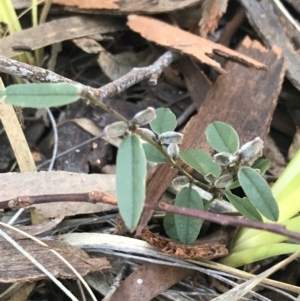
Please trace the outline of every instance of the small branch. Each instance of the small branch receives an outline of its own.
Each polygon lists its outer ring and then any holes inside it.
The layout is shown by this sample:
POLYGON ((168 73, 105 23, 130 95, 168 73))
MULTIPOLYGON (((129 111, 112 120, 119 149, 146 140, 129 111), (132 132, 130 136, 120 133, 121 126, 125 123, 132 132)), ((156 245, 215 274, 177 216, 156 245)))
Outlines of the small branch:
POLYGON ((156 84, 158 78, 162 73, 164 68, 168 66, 180 57, 180 55, 171 51, 167 51, 151 65, 143 68, 135 68, 125 75, 118 79, 98 89, 89 87, 59 75, 52 71, 20 62, 0 55, 0 72, 5 73, 35 82, 66 83, 72 83, 78 85, 93 95, 99 100, 103 100, 114 96, 122 92, 132 86, 144 80, 150 79, 150 84, 156 84))
POLYGON ((137 128, 135 131, 135 133, 139 135, 141 138, 153 146, 164 155, 173 168, 175 168, 181 173, 187 177, 190 181, 190 182, 207 191, 212 192, 212 188, 209 186, 197 180, 190 174, 172 159, 161 145, 156 142, 150 138, 137 128))
POLYGON ((199 218, 225 226, 232 225, 245 227, 262 230, 278 234, 298 240, 300 240, 300 233, 292 231, 287 230, 284 224, 267 223, 259 222, 252 221, 248 219, 240 218, 219 214, 183 207, 172 205, 163 202, 158 204, 154 203, 145 203, 144 208, 146 210, 164 210, 162 211, 193 217, 199 218))
MULTIPOLYGON (((182 215, 199 218, 223 225, 231 225, 258 229, 282 235, 293 239, 300 240, 300 233, 287 230, 283 224, 257 222, 246 219, 219 214, 193 209, 167 204, 163 202, 158 204, 154 203, 144 203, 144 210, 155 210, 169 212, 182 215)), ((37 204, 61 202, 78 202, 101 203, 105 203, 110 205, 117 206, 117 200, 114 196, 109 196, 104 193, 97 191, 93 191, 89 193, 73 194, 50 195, 32 196, 27 196, 19 197, 9 200, 0 203, 0 209, 18 209, 37 204)))

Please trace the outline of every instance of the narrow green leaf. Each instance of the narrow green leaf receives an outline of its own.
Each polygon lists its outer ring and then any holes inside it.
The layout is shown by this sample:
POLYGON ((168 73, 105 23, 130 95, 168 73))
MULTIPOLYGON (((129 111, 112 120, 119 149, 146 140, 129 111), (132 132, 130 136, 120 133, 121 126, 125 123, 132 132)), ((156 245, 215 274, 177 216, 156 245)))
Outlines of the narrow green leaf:
POLYGON ((160 134, 161 134, 168 131, 172 131, 176 128, 177 124, 176 116, 174 114, 170 109, 166 108, 160 108, 156 110, 156 119, 153 120, 150 124, 151 128, 155 133, 160 134))
POLYGON ((120 146, 117 155, 116 177, 117 193, 119 211, 127 227, 131 230, 135 229, 141 216, 145 198, 145 184, 147 171, 146 168, 146 159, 142 144, 138 136, 134 135, 130 135, 125 137, 120 146))
POLYGON ((231 193, 231 191, 226 189, 225 194, 228 199, 233 206, 245 217, 255 221, 263 221, 261 216, 259 213, 249 200, 248 198, 241 198, 231 193))
POLYGON ((147 161, 150 162, 160 163, 164 163, 168 162, 168 161, 164 155, 158 150, 155 147, 148 143, 143 143, 143 146, 147 161))
POLYGON ((216 121, 210 124, 209 124, 206 130, 206 137, 208 142, 212 148, 219 152, 225 152, 232 153, 232 154, 236 153, 239 147, 239 138, 237 132, 229 125, 219 121, 216 121))
POLYGON ((34 83, 32 84, 21 84, 8 86, 5 91, 5 102, 16 106, 25 107, 36 108, 53 107, 65 105, 74 102, 79 99, 80 95, 78 86, 70 83, 34 83))
POLYGON ((174 214, 169 212, 167 212, 164 219, 164 229, 166 233, 170 238, 178 240, 178 237, 175 222, 174 214))
POLYGON ((270 161, 268 159, 262 158, 258 158, 260 159, 257 159, 251 167, 251 168, 255 169, 259 169, 260 170, 260 174, 263 175, 268 169, 270 165, 270 161))
POLYGON ((253 169, 249 167, 242 167, 238 173, 238 178, 241 185, 246 195, 250 201, 259 212, 263 215, 270 220, 277 221, 279 216, 279 212, 278 205, 274 197, 270 188, 265 180, 253 169))
POLYGON ((181 151, 180 154, 181 159, 188 165, 192 167, 196 170, 203 175, 206 175, 210 173, 214 175, 215 177, 219 177, 221 173, 221 167, 213 161, 212 157, 204 151, 199 149, 190 149, 186 151, 181 151))
MULTIPOLYGON (((174 217, 177 233, 179 239, 182 243, 187 244, 192 244, 197 238, 200 232, 201 227, 203 223, 202 219, 175 214, 174 217)), ((177 195, 175 201, 175 205, 189 208, 203 210, 203 203, 202 199, 196 190, 188 187, 184 187, 177 195)))

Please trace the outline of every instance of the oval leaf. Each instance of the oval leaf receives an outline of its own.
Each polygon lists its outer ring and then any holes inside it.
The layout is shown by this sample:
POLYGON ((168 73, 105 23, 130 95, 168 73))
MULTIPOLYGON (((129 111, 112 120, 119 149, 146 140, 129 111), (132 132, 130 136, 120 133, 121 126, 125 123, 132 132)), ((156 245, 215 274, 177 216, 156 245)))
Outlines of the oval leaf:
POLYGON ((259 213, 256 209, 251 203, 248 198, 241 198, 233 194, 232 194, 230 190, 226 190, 225 193, 226 196, 232 205, 245 217, 255 221, 262 221, 261 215, 259 213))
POLYGON ((176 128, 177 124, 176 116, 174 114, 170 109, 166 108, 160 108, 156 110, 156 119, 153 120, 150 124, 151 128, 155 133, 160 134, 161 134, 168 131, 172 131, 176 128))
POLYGON ((141 216, 145 198, 145 184, 147 171, 146 168, 146 159, 142 144, 138 136, 134 135, 129 135, 122 141, 117 154, 116 177, 117 193, 118 205, 120 213, 127 227, 131 230, 135 229, 141 216))
POLYGON ((164 229, 166 233, 170 238, 178 240, 178 237, 175 222, 174 214, 169 212, 167 212, 164 219, 164 229))
POLYGON ((196 170, 203 175, 206 175, 210 173, 216 177, 219 177, 221 173, 221 167, 213 161, 212 157, 208 154, 202 150, 198 149, 190 149, 186 151, 181 151, 180 154, 181 159, 188 165, 192 167, 196 170))
POLYGON ((270 188, 265 180, 253 169, 249 167, 242 167, 238 173, 238 178, 241 185, 246 195, 250 201, 258 211, 268 219, 273 221, 277 221, 279 216, 279 212, 278 205, 274 197, 270 188))
POLYGON ((260 159, 257 159, 251 167, 251 168, 255 169, 259 169, 260 170, 260 174, 263 175, 268 169, 270 165, 270 161, 268 159, 262 158, 258 158, 260 159))
POLYGON ((32 84, 27 84, 11 85, 5 89, 5 102, 13 105, 23 107, 38 108, 53 107, 65 105, 74 102, 78 100, 80 96, 80 91, 79 87, 73 84, 69 83, 34 83, 32 84))
MULTIPOLYGON (((175 214, 174 217, 177 234, 180 241, 185 244, 192 244, 197 238, 200 232, 201 227, 203 223, 202 219, 191 217, 175 214)), ((196 190, 188 187, 184 187, 177 195, 175 201, 175 205, 189 208, 203 210, 203 203, 202 199, 196 190)))
POLYGON ((239 138, 237 133, 231 126, 219 121, 216 121, 210 124, 209 124, 206 130, 206 137, 208 142, 212 148, 219 152, 236 153, 239 147, 239 138))
POLYGON ((148 143, 143 143, 143 148, 146 156, 146 160, 149 162, 160 163, 164 163, 168 162, 168 161, 164 155, 158 150, 155 147, 148 143))

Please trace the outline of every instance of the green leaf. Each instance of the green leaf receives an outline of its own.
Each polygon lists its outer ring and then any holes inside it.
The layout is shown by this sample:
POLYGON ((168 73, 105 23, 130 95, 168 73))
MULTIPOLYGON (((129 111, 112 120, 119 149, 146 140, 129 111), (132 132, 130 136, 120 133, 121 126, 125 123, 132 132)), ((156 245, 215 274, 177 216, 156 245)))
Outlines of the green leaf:
MULTIPOLYGON (((53 107, 65 105, 74 102, 80 98, 80 92, 78 86, 70 83, 35 83, 31 84, 21 84, 8 86, 4 91, 5 95, 5 102, 16 106, 25 107, 36 108, 53 107)), ((0 92, 0 97, 4 93, 0 92)))
POLYGON ((219 121, 212 122, 214 123, 209 124, 206 130, 206 137, 208 142, 212 148, 219 152, 225 152, 232 153, 232 154, 236 153, 239 147, 239 138, 237 133, 231 126, 219 121))
POLYGON ((143 146, 147 161, 150 162, 160 163, 164 163, 168 162, 168 161, 164 155, 158 150, 155 147, 148 143, 143 143, 143 146))
POLYGON ((241 198, 231 193, 231 191, 226 189, 225 194, 228 199, 233 206, 245 217, 255 221, 263 221, 261 216, 254 206, 251 203, 248 198, 241 198))
POLYGON ((260 170, 260 174, 263 175, 268 169, 270 165, 270 161, 268 159, 260 158, 256 160, 251 167, 251 168, 255 169, 259 169, 260 170))
POLYGON ((277 221, 279 216, 279 212, 278 205, 274 197, 270 188, 265 180, 253 169, 249 167, 241 167, 238 173, 238 178, 241 185, 246 195, 250 201, 258 211, 268 219, 273 221, 277 221))
POLYGON ((241 186, 238 180, 235 181, 226 188, 229 189, 231 190, 237 188, 241 186))
POLYGON ((178 240, 178 237, 175 222, 174 214, 169 212, 167 212, 164 219, 164 228, 166 233, 170 238, 178 240))
MULTIPOLYGON (((174 217, 177 233, 179 239, 182 243, 187 244, 192 244, 197 238, 200 232, 201 227, 203 223, 202 219, 191 217, 175 214, 174 217)), ((196 190, 188 187, 184 187, 177 195, 175 201, 175 205, 189 208, 203 210, 203 203, 202 199, 196 190)))
POLYGON ((221 167, 213 161, 212 157, 208 154, 202 150, 198 149, 190 149, 186 151, 181 151, 180 154, 181 159, 188 165, 192 167, 196 170, 203 175, 206 175, 210 173, 214 175, 215 177, 219 177, 221 173, 221 167))
POLYGON ((150 124, 151 128, 155 133, 160 134, 161 134, 168 131, 172 131, 176 128, 177 124, 176 116, 174 114, 170 109, 166 108, 160 108, 156 110, 156 113, 157 117, 150 124))
POLYGON ((122 142, 119 148, 117 155, 116 177, 117 195, 119 211, 127 227, 131 230, 135 229, 141 216, 145 199, 145 184, 147 171, 146 166, 146 159, 142 144, 138 136, 134 135, 127 135, 122 142))

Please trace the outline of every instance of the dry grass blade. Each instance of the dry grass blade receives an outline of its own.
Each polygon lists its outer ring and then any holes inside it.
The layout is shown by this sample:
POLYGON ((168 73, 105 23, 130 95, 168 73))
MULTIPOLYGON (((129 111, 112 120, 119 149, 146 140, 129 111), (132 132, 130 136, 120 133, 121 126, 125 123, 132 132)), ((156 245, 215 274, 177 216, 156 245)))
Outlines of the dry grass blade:
MULTIPOLYGON (((200 266, 209 268, 214 269, 221 272, 230 274, 236 276, 237 278, 248 279, 252 279, 256 276, 254 275, 246 272, 239 269, 234 268, 212 261, 200 260, 194 261, 196 260, 189 260, 189 262, 200 266)), ((263 284, 275 287, 278 289, 284 290, 300 294, 300 289, 298 286, 294 286, 289 284, 266 278, 265 278, 260 282, 263 284)))
MULTIPOLYGON (((72 245, 87 251, 96 251, 111 254, 115 253, 126 258, 135 258, 144 261, 159 263, 165 265, 174 265, 196 270, 214 277, 214 270, 221 271, 224 276, 240 279, 240 278, 247 279, 255 277, 256 276, 243 271, 225 266, 216 262, 203 260, 195 261, 189 260, 189 262, 174 258, 164 254, 144 241, 127 237, 106 234, 94 233, 68 233, 70 234, 60 235, 59 239, 72 245), (123 253, 130 253, 130 255, 125 254, 123 253), (136 254, 136 256, 131 254, 136 254)), ((269 286, 270 290, 274 287, 300 294, 300 288, 273 280, 269 279, 262 279, 261 283, 269 286)))
MULTIPOLYGON (((91 296, 92 300, 97 301, 97 300, 95 296, 86 282, 83 278, 68 261, 64 258, 56 251, 52 249, 46 244, 41 241, 35 237, 32 236, 27 233, 16 228, 0 222, 0 225, 7 228, 15 231, 21 234, 26 237, 31 239, 35 242, 44 247, 46 247, 66 265, 67 265, 78 278, 87 290, 91 296)), ((47 273, 47 270, 42 266, 37 267, 40 269, 53 281, 69 296, 72 296, 71 292, 68 292, 71 294, 69 294, 63 289, 61 285, 59 285, 56 278, 52 276, 50 272, 47 273)), ((27 254, 26 255, 22 252, 27 258, 37 266, 30 258, 32 258, 32 256, 23 249, 27 254)), ((7 234, 6 234, 1 230, 0 234, 7 239, 7 234)), ((73 300, 77 300, 78 299, 74 296, 70 298, 73 300), (72 298, 74 297, 75 299, 72 298)))
MULTIPOLYGON (((15 155, 21 172, 36 171, 36 166, 26 140, 22 129, 13 107, 13 106, 7 104, 2 100, 0 100, 0 116, 2 123, 7 135, 15 155)), ((0 89, 5 89, 4 85, 0 77, 0 89)))
POLYGON ((8 235, 0 229, 0 235, 11 244, 21 253, 32 263, 40 270, 52 280, 62 291, 74 301, 79 301, 63 284, 59 281, 42 265, 33 257, 23 248, 8 235))
POLYGON ((279 269, 282 268, 300 256, 300 251, 298 251, 293 254, 284 260, 273 266, 264 272, 258 275, 252 279, 245 282, 239 285, 222 295, 218 297, 213 299, 212 301, 234 301, 238 300, 246 294, 253 288, 257 285, 261 283, 261 281, 279 269))

